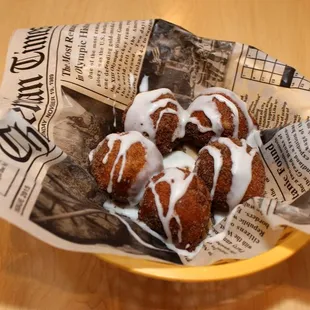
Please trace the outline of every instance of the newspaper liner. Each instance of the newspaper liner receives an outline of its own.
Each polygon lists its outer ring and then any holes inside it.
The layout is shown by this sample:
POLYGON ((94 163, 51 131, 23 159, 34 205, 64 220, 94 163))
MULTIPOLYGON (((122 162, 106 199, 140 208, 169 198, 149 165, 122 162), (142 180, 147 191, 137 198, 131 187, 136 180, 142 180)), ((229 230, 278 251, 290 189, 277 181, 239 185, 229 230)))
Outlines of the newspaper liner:
POLYGON ((282 225, 290 226, 310 234, 310 207, 309 203, 310 175, 310 155, 309 146, 310 126, 308 101, 310 97, 310 83, 293 68, 284 64, 253 47, 238 43, 200 38, 175 25, 162 20, 147 20, 46 27, 17 30, 11 38, 1 90, 0 137, 0 185, 1 203, 0 216, 40 239, 57 247, 77 251, 116 254, 189 265, 208 265, 221 260, 250 258, 270 249, 276 244, 283 233, 282 225), (253 133, 250 142, 258 147, 266 167, 266 198, 254 198, 235 208, 226 218, 215 224, 195 255, 171 251, 160 239, 144 230, 141 224, 127 217, 107 212, 102 206, 107 197, 98 188, 88 170, 88 154, 108 133, 122 130, 121 121, 122 111, 130 102, 139 90, 169 87, 185 109, 196 95, 211 86, 221 86, 235 91, 248 105, 249 109, 260 125, 261 131, 253 133))

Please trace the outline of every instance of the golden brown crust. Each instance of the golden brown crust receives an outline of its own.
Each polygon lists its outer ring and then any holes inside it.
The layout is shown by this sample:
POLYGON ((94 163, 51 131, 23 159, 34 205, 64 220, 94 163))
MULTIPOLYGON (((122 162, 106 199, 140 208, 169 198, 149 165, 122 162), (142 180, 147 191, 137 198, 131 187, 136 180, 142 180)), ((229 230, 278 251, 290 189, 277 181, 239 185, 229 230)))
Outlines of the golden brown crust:
MULTIPOLYGON (((237 103, 228 96, 224 94, 219 93, 219 95, 221 95, 232 102, 236 107, 238 109, 239 119, 239 124, 238 137, 239 139, 246 138, 248 134, 248 126, 247 121, 242 111, 239 107, 237 103)), ((231 137, 233 132, 232 133, 227 135, 224 132, 223 136, 226 137, 231 137)), ((232 118, 231 121, 232 122, 233 122, 232 118)), ((231 110, 230 113, 231 115, 231 110)), ((233 125, 232 127, 234 127, 233 125)))
MULTIPOLYGON (((223 165, 218 177, 217 185, 213 196, 212 207, 216 210, 227 212, 229 209, 227 202, 227 194, 229 193, 232 183, 232 173, 231 171, 232 167, 231 152, 227 146, 216 141, 208 145, 213 146, 220 150, 222 155, 223 165)), ((263 196, 265 184, 265 172, 263 163, 258 153, 257 152, 252 161, 252 179, 244 196, 240 203, 244 202, 250 198, 257 196, 263 196)), ((203 180, 210 191, 212 190, 214 173, 214 160, 207 150, 202 150, 199 154, 196 164, 196 171, 198 176, 203 180)), ((231 138, 232 141, 239 146, 243 145, 240 140, 231 138)), ((247 149, 248 154, 252 149, 249 145, 247 149)))
POLYGON ((260 197, 264 196, 265 184, 265 172, 264 165, 261 159, 259 154, 257 153, 254 157, 253 162, 252 175, 252 179, 244 196, 241 202, 244 202, 251 198, 256 196, 260 197), (260 181, 264 179, 264 182, 260 181))
MULTIPOLYGON (((187 191, 181 199, 176 204, 174 210, 180 219, 182 227, 182 241, 179 243, 178 236, 179 226, 175 219, 172 219, 169 224, 172 236, 172 240, 176 247, 182 249, 186 249, 189 251, 193 251, 200 242, 205 238, 208 231, 208 226, 210 215, 210 197, 209 192, 200 177, 194 176, 189 186, 187 191)), ((164 237, 166 237, 162 224, 158 215, 155 199, 151 189, 147 187, 143 198, 140 204, 139 219, 148 225, 153 230, 164 237)), ((170 185, 166 182, 161 182, 156 185, 155 189, 159 196, 164 212, 165 216, 167 212, 170 198, 170 185)), ((164 175, 162 173, 152 178, 154 182, 164 175)), ((187 171, 185 175, 187 176, 191 173, 187 171)))
MULTIPOLYGON (((210 140, 215 134, 213 131, 209 131, 204 133, 199 131, 198 126, 195 124, 189 122, 189 123, 186 124, 186 135, 185 139, 192 143, 198 147, 201 147, 207 144, 210 140)), ((195 111, 189 116, 191 117, 195 117, 198 119, 202 126, 210 127, 212 126, 211 122, 208 117, 206 117, 203 111, 195 111)))
MULTIPOLYGON (((171 152, 177 142, 178 141, 173 141, 173 136, 177 128, 179 123, 179 119, 178 115, 174 114, 165 113, 161 118, 156 132, 155 143, 160 152, 165 155, 171 152)), ((155 127, 159 118, 161 111, 167 108, 177 111, 177 107, 172 103, 168 102, 166 106, 158 109, 150 116, 153 122, 154 127, 155 127)))
MULTIPOLYGON (((216 103, 217 108, 221 115, 221 121, 223 129, 221 136, 224 137, 232 137, 234 132, 234 127, 233 116, 231 110, 225 103, 221 101, 216 98, 211 99, 216 103)), ((215 134, 213 131, 204 132, 200 132, 198 126, 192 123, 188 123, 186 126, 186 141, 192 141, 196 146, 201 147, 205 146, 215 134)), ((208 96, 217 94, 222 96, 231 101, 235 105, 238 110, 239 114, 239 124, 238 137, 239 139, 246 138, 248 134, 248 126, 247 121, 245 116, 241 110, 236 103, 228 96, 224 94, 220 93, 215 93, 211 94, 208 94, 208 96)), ((204 113, 203 111, 196 111, 191 114, 191 117, 196 117, 203 126, 207 126, 212 127, 212 123, 204 113)), ((257 124, 253 117, 251 116, 255 125, 257 124)), ((200 96, 206 96, 205 94, 200 96)))
MULTIPOLYGON (((179 138, 173 141, 173 136, 179 124, 179 119, 178 115, 174 114, 165 113, 161 118, 157 128, 155 139, 155 143, 160 152, 164 155, 170 153, 180 142, 179 138)), ((150 116, 152 120, 154 128, 155 128, 160 115, 161 111, 167 108, 173 109, 173 110, 177 111, 176 105, 168 101, 167 105, 159 108, 150 116)), ((168 94, 163 94, 159 96, 159 97, 152 101, 152 103, 156 103, 158 101, 162 99, 167 99, 176 100, 172 94, 166 93, 168 94)), ((132 107, 132 102, 124 112, 122 121, 124 126, 127 113, 127 111, 132 107)), ((141 133, 147 137, 149 136, 145 133, 141 133)))
MULTIPOLYGON (((232 166, 231 155, 229 148, 224 145, 217 142, 214 142, 209 144, 217 148, 221 151, 223 160, 223 166, 219 174, 218 179, 213 198, 212 203, 212 207, 217 210, 223 211, 225 212, 229 210, 229 207, 226 202, 227 198, 227 195, 230 190, 232 182, 232 177, 231 170, 232 166)), ((197 175, 204 181, 210 192, 213 186, 214 168, 214 161, 212 157, 207 150, 203 150, 199 155, 196 166, 197 175)))
MULTIPOLYGON (((111 196, 114 199, 121 202, 128 202, 129 191, 135 181, 138 174, 143 168, 146 162, 145 157, 146 151, 143 145, 139 142, 138 142, 131 145, 126 154, 126 164, 120 182, 117 181, 119 174, 123 158, 120 158, 115 168, 112 179, 113 189, 111 196)), ((91 165, 91 171, 101 189, 107 191, 110 179, 110 175, 115 161, 117 157, 120 147, 120 141, 116 140, 108 156, 107 164, 103 164, 103 159, 109 151, 108 141, 107 139, 95 153, 91 165)))

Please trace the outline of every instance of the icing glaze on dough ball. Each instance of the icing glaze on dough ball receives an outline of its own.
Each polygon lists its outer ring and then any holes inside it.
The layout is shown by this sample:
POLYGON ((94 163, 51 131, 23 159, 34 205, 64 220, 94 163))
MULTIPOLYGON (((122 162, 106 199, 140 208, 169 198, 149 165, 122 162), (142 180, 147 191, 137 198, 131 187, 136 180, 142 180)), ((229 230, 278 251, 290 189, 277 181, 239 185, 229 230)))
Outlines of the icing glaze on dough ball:
POLYGON ((172 92, 167 88, 160 89, 139 93, 125 112, 123 119, 125 131, 134 130, 140 132, 156 144, 160 152, 164 155, 171 152, 178 144, 185 134, 185 126, 187 119, 187 113, 179 104, 176 100, 172 92))
POLYGON ((195 169, 198 176, 203 180, 210 191, 212 202, 212 206, 215 210, 226 211, 231 210, 240 203, 244 202, 249 199, 256 196, 263 196, 265 184, 265 172, 263 163, 256 149, 250 147, 245 140, 241 140, 230 138, 224 138, 222 137, 206 146, 200 150, 195 169))
POLYGON ((141 133, 132 131, 119 134, 110 134, 102 141, 92 153, 90 157, 91 163, 91 171, 100 187, 109 193, 114 200, 126 203, 135 204, 139 202, 143 194, 145 185, 153 175, 157 173, 163 169, 163 157, 153 143, 144 137, 141 133))
POLYGON ((198 146, 201 147, 207 144, 212 137, 221 137, 246 138, 251 131, 256 128, 256 124, 250 115, 247 110, 246 103, 241 100, 237 95, 227 89, 214 87, 208 89, 201 95, 196 98, 191 104, 188 109, 189 117, 186 127, 186 133, 187 139, 191 141, 198 146))
POLYGON ((174 244, 178 248, 193 251, 200 242, 203 241, 207 234, 210 215, 210 195, 208 190, 203 181, 189 170, 177 168, 168 168, 153 177, 147 186, 142 201, 140 202, 139 219, 143 222, 150 228, 166 239, 168 243, 174 244))

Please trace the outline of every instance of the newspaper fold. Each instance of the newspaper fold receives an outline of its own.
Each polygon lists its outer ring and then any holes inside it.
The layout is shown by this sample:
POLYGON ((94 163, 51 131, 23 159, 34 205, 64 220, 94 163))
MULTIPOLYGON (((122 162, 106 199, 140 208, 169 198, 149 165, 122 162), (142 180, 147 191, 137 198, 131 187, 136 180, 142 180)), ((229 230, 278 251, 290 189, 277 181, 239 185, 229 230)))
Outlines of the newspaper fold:
POLYGON ((310 91, 310 82, 295 70, 254 47, 238 43, 200 38, 177 26, 162 20, 145 20, 44 27, 17 30, 12 36, 8 51, 4 76, 0 92, 0 177, 1 217, 48 243, 67 250, 125 255, 179 264, 198 265, 208 265, 221 260, 250 258, 274 247, 283 235, 283 226, 289 226, 310 234, 310 91), (88 154, 108 133, 122 131, 121 119, 123 111, 138 91, 163 87, 170 88, 184 108, 188 107, 192 99, 207 88, 219 86, 234 90, 248 105, 249 110, 259 123, 261 131, 253 134, 252 144, 258 147, 266 168, 266 192, 264 198, 256 197, 237 207, 225 218, 216 223, 211 229, 206 239, 194 255, 173 251, 159 238, 143 229, 140 223, 116 212, 109 212, 102 207, 107 197, 98 187, 88 170, 88 154))

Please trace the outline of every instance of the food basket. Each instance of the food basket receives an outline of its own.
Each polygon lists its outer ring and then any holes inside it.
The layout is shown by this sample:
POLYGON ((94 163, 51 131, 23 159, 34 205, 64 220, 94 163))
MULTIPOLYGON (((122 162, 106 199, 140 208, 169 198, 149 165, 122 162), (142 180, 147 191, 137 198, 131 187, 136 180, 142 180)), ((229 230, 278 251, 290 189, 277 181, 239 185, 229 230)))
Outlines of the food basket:
MULTIPOLYGON (((136 274, 164 280, 191 282, 225 280, 249 275, 268 268, 288 258, 308 242, 310 230, 309 201, 310 177, 310 160, 307 156, 310 127, 309 114, 310 82, 293 68, 252 46, 240 43, 198 37, 180 27, 163 20, 145 20, 30 28, 17 30, 10 41, 1 91, 1 133, 5 143, 0 152, 0 168, 6 182, 0 182, 4 208, 0 208, 0 217, 53 246, 73 251, 92 253, 101 259, 136 274), (104 206, 108 199, 107 193, 100 189, 91 173, 89 155, 107 135, 124 131, 122 120, 123 113, 138 93, 168 87, 184 110, 201 94, 207 94, 208 89, 225 88, 235 93, 258 123, 260 131, 253 129, 253 140, 264 161, 266 174, 265 196, 252 198, 232 208, 227 218, 214 223, 205 239, 200 242, 196 256, 172 251, 167 243, 142 227, 139 222, 104 206)), ((186 152, 185 144, 181 151, 186 152)))

